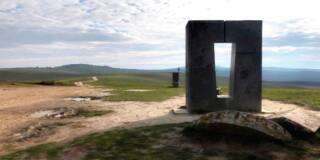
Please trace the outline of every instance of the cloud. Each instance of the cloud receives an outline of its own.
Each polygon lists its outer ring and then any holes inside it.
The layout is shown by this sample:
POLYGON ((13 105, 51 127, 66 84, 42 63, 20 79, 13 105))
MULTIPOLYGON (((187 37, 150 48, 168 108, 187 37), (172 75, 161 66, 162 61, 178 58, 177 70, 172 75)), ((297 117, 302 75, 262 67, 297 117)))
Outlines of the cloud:
POLYGON ((309 47, 315 47, 320 45, 320 35, 316 34, 305 33, 299 32, 293 32, 289 33, 279 37, 269 38, 271 37, 265 37, 264 40, 264 46, 289 46, 287 45, 297 46, 304 47, 302 46, 309 47))
MULTIPOLYGON (((222 19, 226 20, 259 19, 264 20, 264 53, 266 59, 281 59, 278 53, 291 54, 286 56, 298 59, 301 54, 314 55, 320 43, 320 21, 318 17, 319 0, 308 0, 308 2, 299 0, 264 0, 260 1, 252 0, 200 0, 196 1, 192 0, 84 0, 30 0, 26 1, 16 0, 0 0, 0 50, 1 66, 17 66, 21 64, 40 65, 57 65, 63 63, 86 63, 112 65, 120 67, 161 68, 183 65, 184 61, 185 25, 189 19, 222 19), (19 63, 25 58, 31 63, 19 63)), ((216 55, 216 60, 223 65, 228 65, 224 62, 229 59, 228 54, 222 53, 216 55)), ((276 62, 269 63, 276 66, 276 62)), ((313 66, 320 68, 318 64, 313 66)))
POLYGON ((298 48, 291 46, 274 46, 272 47, 265 47, 264 46, 263 51, 275 52, 280 53, 286 53, 291 52, 296 50, 298 48))
POLYGON ((114 33, 105 34, 102 32, 93 30, 81 31, 74 29, 66 29, 52 28, 48 29, 40 28, 19 28, 15 26, 0 26, 0 32, 3 33, 0 37, 0 47, 15 47, 20 45, 31 44, 48 44, 58 42, 90 42, 94 41, 94 42, 98 41, 109 42, 107 41, 114 42, 127 41, 131 39, 125 35, 114 33))

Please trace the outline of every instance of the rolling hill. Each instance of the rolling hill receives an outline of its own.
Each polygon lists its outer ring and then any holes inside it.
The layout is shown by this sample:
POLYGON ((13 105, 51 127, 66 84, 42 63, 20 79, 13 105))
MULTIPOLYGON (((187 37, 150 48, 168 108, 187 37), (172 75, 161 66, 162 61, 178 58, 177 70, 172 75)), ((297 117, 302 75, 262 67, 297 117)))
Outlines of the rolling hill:
MULTIPOLYGON (((262 71, 262 76, 264 81, 271 81, 284 82, 282 81, 291 82, 319 82, 320 84, 320 69, 304 69, 296 68, 298 69, 285 68, 265 67, 264 67, 262 71)), ((230 72, 230 68, 220 67, 216 67, 216 75, 220 77, 229 77, 230 72)), ((171 69, 167 69, 166 71, 172 71, 170 72, 177 71, 177 69, 175 68, 171 69)), ((185 68, 180 66, 181 72, 185 72, 185 68)))
MULTIPOLYGON (((0 69, 0 82, 15 82, 28 81, 51 80, 56 80, 79 77, 97 75, 116 74, 139 73, 151 73, 170 72, 177 71, 177 69, 153 70, 124 69, 120 68, 115 68, 108 66, 101 66, 85 64, 71 64, 55 67, 50 67, 40 68, 36 67, 32 68, 4 68, 0 69)), ((264 84, 270 85, 293 86, 298 86, 302 87, 311 86, 320 86, 320 70, 314 69, 298 69, 276 68, 263 68, 263 78, 264 84)), ((217 67, 216 70, 217 77, 219 77, 227 80, 230 72, 229 68, 217 67)), ((185 71, 185 67, 181 67, 181 72, 185 71)))
POLYGON ((41 68, 37 67, 23 68, 4 68, 0 69, 0 82, 19 82, 28 81, 51 80, 59 80, 69 78, 82 77, 87 76, 100 75, 120 73, 134 73, 155 72, 152 70, 148 70, 150 71, 145 70, 127 69, 114 68, 107 66, 100 66, 84 64, 69 64, 71 65, 66 65, 55 67, 47 67, 41 68))

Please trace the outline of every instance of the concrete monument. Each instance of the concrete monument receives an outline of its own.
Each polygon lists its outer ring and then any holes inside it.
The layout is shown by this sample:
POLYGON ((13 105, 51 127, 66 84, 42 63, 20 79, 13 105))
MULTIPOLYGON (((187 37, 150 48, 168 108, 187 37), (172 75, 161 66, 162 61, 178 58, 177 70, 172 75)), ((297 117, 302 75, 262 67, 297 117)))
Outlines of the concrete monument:
POLYGON ((231 110, 255 112, 261 112, 261 81, 262 59, 262 21, 189 21, 186 27, 186 102, 188 111, 192 113, 197 112, 207 112, 223 110, 231 110), (215 72, 214 47, 214 43, 232 43, 232 53, 229 89, 229 96, 218 96, 217 91, 215 72))

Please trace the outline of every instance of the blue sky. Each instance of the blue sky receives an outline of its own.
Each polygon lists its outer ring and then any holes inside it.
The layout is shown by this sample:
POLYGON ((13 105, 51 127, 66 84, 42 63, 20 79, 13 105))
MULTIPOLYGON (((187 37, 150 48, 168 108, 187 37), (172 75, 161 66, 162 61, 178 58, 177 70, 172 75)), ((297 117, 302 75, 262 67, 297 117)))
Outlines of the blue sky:
MULTIPOLYGON (((211 20, 248 20, 259 19, 264 21, 263 30, 263 66, 268 67, 307 68, 320 69, 320 19, 319 0, 209 0, 0 0, 0 68, 10 67, 53 66, 76 63, 83 63, 126 68, 156 69, 183 66, 185 62, 185 26, 188 20, 206 19, 211 20)), ((224 45, 220 45, 217 49, 216 60, 218 65, 227 67, 230 62, 230 54, 228 48, 224 45)))

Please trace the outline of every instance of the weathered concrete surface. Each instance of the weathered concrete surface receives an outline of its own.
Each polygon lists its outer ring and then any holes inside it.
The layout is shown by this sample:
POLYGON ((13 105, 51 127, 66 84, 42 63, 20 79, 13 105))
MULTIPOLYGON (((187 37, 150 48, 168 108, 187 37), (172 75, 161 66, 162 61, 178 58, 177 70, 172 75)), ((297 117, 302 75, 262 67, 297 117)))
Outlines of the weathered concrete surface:
POLYGON ((264 135, 280 140, 290 140, 291 136, 288 131, 278 124, 264 117, 244 112, 232 111, 221 111, 217 112, 212 112, 207 114, 203 116, 198 120, 194 121, 194 125, 202 126, 204 125, 209 127, 213 127, 216 131, 221 133, 225 132, 234 134, 239 135, 260 136, 264 135), (241 132, 245 130, 247 132, 241 132))
POLYGON ((192 113, 197 112, 206 112, 224 110, 233 110, 259 112, 261 111, 261 75, 262 57, 261 53, 262 43, 262 21, 189 21, 186 27, 186 102, 188 111, 192 113), (230 79, 230 97, 217 98, 215 70, 214 49, 214 43, 232 43, 232 65, 230 79))
POLYGON ((262 60, 262 21, 225 21, 225 41, 229 43, 233 43, 232 52, 230 83, 230 92, 231 102, 229 108, 235 110, 244 111, 261 112, 261 94, 262 60))
MULTIPOLYGON (((186 103, 188 107, 188 112, 206 112, 211 109, 215 105, 217 92, 216 87, 215 71, 213 43, 224 42, 224 21, 189 21, 186 27, 186 94, 187 98, 186 103)), ((225 106, 220 107, 224 108, 225 106)))

